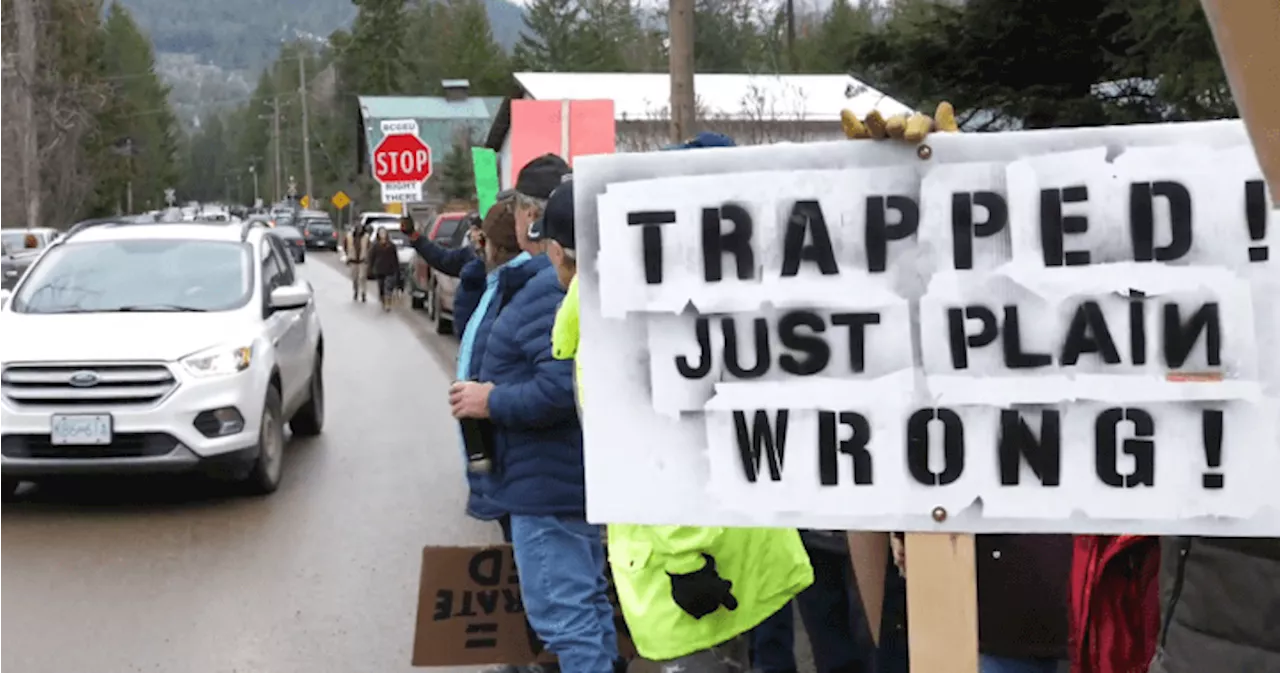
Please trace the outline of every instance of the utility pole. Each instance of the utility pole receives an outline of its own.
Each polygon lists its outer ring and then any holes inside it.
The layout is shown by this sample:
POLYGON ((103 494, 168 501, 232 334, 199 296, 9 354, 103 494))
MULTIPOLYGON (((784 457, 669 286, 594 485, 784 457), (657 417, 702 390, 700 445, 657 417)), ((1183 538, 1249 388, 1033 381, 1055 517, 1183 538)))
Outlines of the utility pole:
POLYGON ((671 81, 670 113, 672 142, 679 143, 692 134, 695 122, 694 59, 694 0, 669 0, 669 65, 671 81))
POLYGON ((787 42, 789 65, 790 69, 793 73, 798 71, 798 67, 795 46, 796 33, 795 16, 794 0, 787 0, 786 4, 787 36, 787 42))
POLYGON ((279 97, 277 94, 273 99, 272 107, 273 109, 273 140, 274 162, 274 172, 275 184, 274 201, 279 203, 281 196, 282 189, 281 176, 281 154, 280 131, 279 97))
POLYGON ((255 163, 248 166, 248 172, 252 175, 253 181, 253 206, 257 208, 259 197, 259 181, 255 163))
POLYGON ((133 185, 133 151, 134 151, 132 138, 131 137, 126 140, 126 145, 125 149, 126 155, 127 176, 126 195, 126 214, 134 214, 133 204, 134 202, 133 185))
POLYGON ((22 182, 26 204, 26 227, 41 227, 41 205, 42 187, 40 177, 38 130, 36 125, 34 96, 37 54, 37 28, 34 4, 35 0, 14 0, 13 5, 18 41, 17 67, 21 93, 19 111, 20 117, 22 182))
POLYGON ((309 202, 314 199, 312 177, 310 148, 308 101, 305 61, 305 51, 300 47, 298 51, 302 124, 303 162, 305 195, 309 202))

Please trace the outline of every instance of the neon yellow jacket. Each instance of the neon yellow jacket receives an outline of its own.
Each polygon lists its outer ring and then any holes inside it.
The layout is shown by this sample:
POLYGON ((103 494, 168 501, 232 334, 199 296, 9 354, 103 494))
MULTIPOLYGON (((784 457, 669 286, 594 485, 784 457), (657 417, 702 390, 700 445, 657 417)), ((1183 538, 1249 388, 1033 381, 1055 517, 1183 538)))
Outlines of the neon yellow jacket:
MULTIPOLYGON (((813 571, 797 530, 789 529, 739 528, 614 524, 608 525, 608 555, 619 600, 633 641, 640 655, 650 660, 665 661, 701 651, 745 633, 786 605, 795 595, 813 583, 813 571), (703 552, 715 557, 719 575, 733 583, 732 591, 739 604, 735 611, 721 609, 697 621, 674 604, 668 573, 679 574, 693 572, 704 566, 703 552)), ((578 280, 575 276, 559 310, 553 330, 553 354, 558 359, 575 359, 579 340, 578 280)), ((581 361, 576 362, 579 405, 582 405, 581 361)))

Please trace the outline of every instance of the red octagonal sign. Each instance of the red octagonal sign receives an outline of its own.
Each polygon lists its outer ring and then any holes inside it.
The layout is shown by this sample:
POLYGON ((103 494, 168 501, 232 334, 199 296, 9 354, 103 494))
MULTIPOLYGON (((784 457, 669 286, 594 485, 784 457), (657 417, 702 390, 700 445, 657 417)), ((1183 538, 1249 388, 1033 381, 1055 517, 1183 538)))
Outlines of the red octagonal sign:
POLYGON ((374 177, 381 183, 412 182, 422 182, 428 179, 432 171, 430 148, 415 135, 403 133, 387 135, 376 148, 373 154, 374 177))

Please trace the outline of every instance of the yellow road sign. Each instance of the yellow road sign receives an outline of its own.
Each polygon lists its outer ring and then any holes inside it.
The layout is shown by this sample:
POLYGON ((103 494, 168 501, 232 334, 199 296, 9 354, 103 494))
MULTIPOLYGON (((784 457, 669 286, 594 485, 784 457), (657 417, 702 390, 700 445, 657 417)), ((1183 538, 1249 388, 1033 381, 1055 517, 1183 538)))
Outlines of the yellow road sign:
POLYGON ((309 196, 305 195, 299 201, 302 208, 307 209, 305 208, 310 208, 309 196))
POLYGON ((340 190, 335 193, 331 199, 332 204, 340 210, 344 208, 350 204, 350 198, 342 191, 340 190))

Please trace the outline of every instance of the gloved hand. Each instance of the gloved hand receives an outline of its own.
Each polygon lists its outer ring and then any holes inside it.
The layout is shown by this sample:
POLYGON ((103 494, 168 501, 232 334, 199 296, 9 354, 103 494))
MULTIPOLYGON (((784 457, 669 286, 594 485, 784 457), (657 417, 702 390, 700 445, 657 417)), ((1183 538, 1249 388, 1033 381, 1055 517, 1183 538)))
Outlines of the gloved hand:
POLYGON ((930 132, 959 132, 953 106, 945 101, 938 104, 934 117, 917 112, 910 115, 898 115, 885 119, 879 112, 874 110, 861 121, 848 109, 841 111, 842 127, 848 139, 877 139, 891 138, 916 143, 923 141, 930 132))
POLYGON ((701 554, 706 562, 702 569, 686 574, 668 574, 671 579, 673 601, 683 610, 696 619, 700 619, 716 611, 722 606, 731 611, 736 609, 738 605, 736 599, 731 593, 732 582, 724 579, 717 573, 715 559, 707 553, 701 554))

